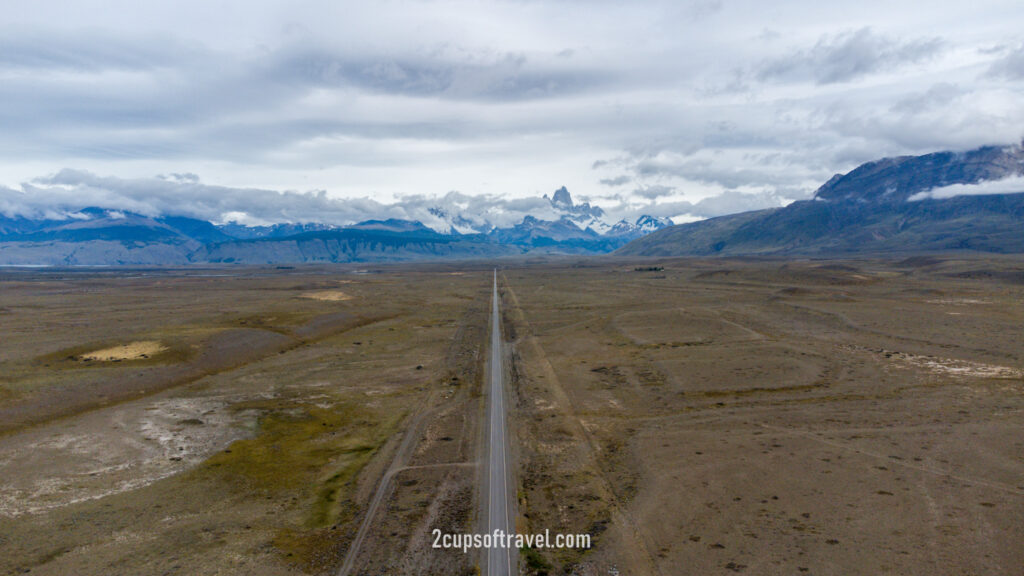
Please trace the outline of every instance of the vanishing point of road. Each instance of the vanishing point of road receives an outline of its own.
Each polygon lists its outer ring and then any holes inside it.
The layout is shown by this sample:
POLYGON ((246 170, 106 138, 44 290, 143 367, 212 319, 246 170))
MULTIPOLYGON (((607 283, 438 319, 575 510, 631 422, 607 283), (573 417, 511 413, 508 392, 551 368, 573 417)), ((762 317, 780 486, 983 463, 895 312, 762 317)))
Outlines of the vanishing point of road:
MULTIPOLYGON (((510 495, 508 491, 509 475, 507 452, 505 394, 503 383, 504 371, 503 367, 497 275, 495 269, 493 282, 489 384, 489 432, 487 498, 486 512, 488 533, 493 535, 497 531, 510 535, 514 533, 514 528, 511 524, 509 510, 510 495)), ((510 547, 494 547, 487 549, 486 576, 509 576, 518 572, 513 570, 514 552, 510 547)))

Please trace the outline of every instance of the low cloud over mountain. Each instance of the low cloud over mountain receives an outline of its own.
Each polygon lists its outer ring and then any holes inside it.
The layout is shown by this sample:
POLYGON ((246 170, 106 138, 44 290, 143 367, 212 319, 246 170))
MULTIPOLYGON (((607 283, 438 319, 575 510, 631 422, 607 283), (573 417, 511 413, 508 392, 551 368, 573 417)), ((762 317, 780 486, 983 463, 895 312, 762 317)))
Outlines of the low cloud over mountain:
POLYGON ((0 265, 181 265, 196 262, 262 264, 310 262, 385 261, 494 257, 532 252, 555 253, 605 253, 643 235, 673 224, 670 219, 649 215, 614 222, 599 206, 575 202, 565 186, 542 198, 507 200, 451 193, 441 198, 415 197, 387 205, 367 199, 330 199, 323 193, 281 193, 265 190, 205 186, 192 174, 175 174, 153 180, 133 181, 97 177, 88 173, 66 171, 15 190, 0 190, 0 265))
POLYGON ((179 215, 218 223, 235 222, 246 225, 264 225, 282 223, 313 223, 344 226, 371 219, 396 219, 418 221, 440 232, 485 232, 492 228, 512 227, 528 216, 544 220, 557 220, 567 213, 604 218, 611 225, 622 219, 633 221, 645 215, 667 218, 695 209, 690 203, 659 203, 652 200, 641 203, 619 201, 600 207, 585 203, 574 206, 563 186, 560 203, 541 196, 511 198, 486 194, 473 195, 453 191, 441 196, 407 195, 387 204, 370 198, 335 198, 322 191, 309 192, 279 191, 257 188, 239 188, 204 183, 193 173, 177 173, 151 178, 128 179, 98 175, 87 171, 66 169, 54 174, 24 183, 17 189, 0 186, 0 214, 12 217, 63 219, 86 207, 101 207, 151 216, 179 215))

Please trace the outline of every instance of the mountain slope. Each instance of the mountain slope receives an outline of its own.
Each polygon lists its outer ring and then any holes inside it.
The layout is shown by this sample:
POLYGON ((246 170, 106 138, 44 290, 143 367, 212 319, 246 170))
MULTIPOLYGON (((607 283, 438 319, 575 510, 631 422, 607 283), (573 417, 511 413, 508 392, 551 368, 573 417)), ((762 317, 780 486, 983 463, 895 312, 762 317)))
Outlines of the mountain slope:
POLYGON ((242 240, 203 246, 189 257, 194 262, 252 264, 308 263, 313 262, 396 262, 429 259, 461 259, 497 257, 522 253, 516 248, 487 242, 475 237, 447 236, 431 231, 404 232, 375 228, 359 229, 347 228, 335 230, 311 232, 285 238, 242 240))
POLYGON ((964 152, 941 152, 917 156, 887 158, 864 164, 844 175, 836 175, 815 192, 815 198, 828 201, 852 200, 866 202, 903 202, 916 193, 953 184, 973 184, 988 180, 997 180, 1010 176, 1024 173, 1024 155, 1020 146, 988 146, 964 152))
POLYGON ((833 177, 817 191, 813 200, 795 202, 783 208, 738 214, 662 229, 622 247, 616 254, 648 256, 718 255, 839 255, 861 253, 897 253, 970 249, 988 252, 1024 252, 1024 194, 1013 194, 910 200, 914 195, 951 184, 974 184, 987 180, 996 180, 1024 173, 1024 154, 1020 146, 984 147, 964 153, 945 152, 915 157, 885 159, 860 166, 847 174, 833 177))
POLYGON ((725 238, 740 226, 748 222, 757 220, 773 210, 762 210, 723 216, 682 225, 670 226, 633 241, 620 248, 614 254, 627 255, 652 256, 707 255, 719 253, 725 246, 725 238))
POLYGON ((188 263, 190 254, 205 243, 228 238, 209 222, 178 216, 151 218, 143 215, 102 208, 91 207, 80 210, 64 220, 32 220, 21 218, 5 218, 0 229, 0 263, 11 265, 89 265, 96 266, 119 265, 178 265, 188 263))

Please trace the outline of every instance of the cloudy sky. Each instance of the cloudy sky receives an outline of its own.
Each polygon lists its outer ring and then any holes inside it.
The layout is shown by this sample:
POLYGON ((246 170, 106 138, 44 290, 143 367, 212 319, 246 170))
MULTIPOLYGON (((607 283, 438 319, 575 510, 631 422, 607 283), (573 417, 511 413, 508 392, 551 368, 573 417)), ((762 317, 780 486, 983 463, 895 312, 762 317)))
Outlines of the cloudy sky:
POLYGON ((562 185, 621 216, 705 217, 807 198, 827 178, 876 157, 1020 142, 1024 129, 1024 4, 1018 0, 960 2, 675 0, 662 2, 536 1, 480 2, 202 1, 150 2, 37 1, 4 3, 0 30, 0 211, 24 213, 79 203, 116 203, 143 211, 179 211, 216 220, 228 214, 263 221, 326 218, 341 221, 377 211, 402 216, 405 204, 496 210, 510 202, 525 203, 562 185))

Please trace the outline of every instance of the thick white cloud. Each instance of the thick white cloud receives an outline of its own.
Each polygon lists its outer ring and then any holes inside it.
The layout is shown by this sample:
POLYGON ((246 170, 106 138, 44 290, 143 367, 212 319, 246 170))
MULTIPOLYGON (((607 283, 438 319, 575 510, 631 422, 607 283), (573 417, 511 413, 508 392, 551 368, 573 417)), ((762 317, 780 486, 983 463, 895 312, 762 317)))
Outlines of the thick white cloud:
MULTIPOLYGON (((321 191, 303 192, 231 187, 205 184, 193 173, 177 173, 151 178, 127 179, 98 175, 86 171, 65 169, 55 174, 26 183, 15 189, 0 186, 0 214, 9 217, 64 219, 73 218, 82 209, 92 207, 117 207, 123 210, 153 217, 171 214, 198 218, 218 223, 235 222, 251 225, 285 222, 317 222, 336 225, 349 225, 365 220, 391 218, 419 221, 436 229, 448 231, 445 214, 464 218, 466 230, 514 226, 527 215, 554 221, 562 216, 543 196, 515 198, 485 194, 470 195, 454 192, 438 195, 408 195, 395 202, 383 202, 367 197, 336 198, 321 191)), ((643 214, 663 215, 664 210, 650 204, 628 204, 620 200, 604 204, 609 207, 612 217, 637 217, 643 214)))
POLYGON ((343 218, 329 202, 343 197, 393 216, 398 199, 439 198, 456 189, 467 197, 536 198, 562 184, 630 214, 634 208, 671 215, 766 206, 808 197, 829 176, 881 156, 1019 142, 1024 133, 1023 3, 1006 0, 925 3, 710 0, 474 2, 457 0, 364 2, 312 1, 147 2, 117 5, 97 0, 38 0, 6 12, 0 38, 0 183, 20 194, 33 189, 40 209, 61 203, 60 186, 31 181, 71 166, 133 183, 132 194, 90 193, 147 207, 194 206, 186 180, 148 186, 154 174, 202 173, 205 191, 227 196, 224 207, 210 201, 203 213, 235 211, 261 218, 281 218, 286 204, 319 205, 332 218, 343 218), (283 193, 279 190, 322 190, 326 193, 283 193))
POLYGON ((957 184, 935 188, 909 196, 908 200, 915 201, 926 199, 942 199, 968 195, 987 195, 1024 193, 1024 176, 1012 176, 1005 179, 984 181, 974 184, 957 184))

